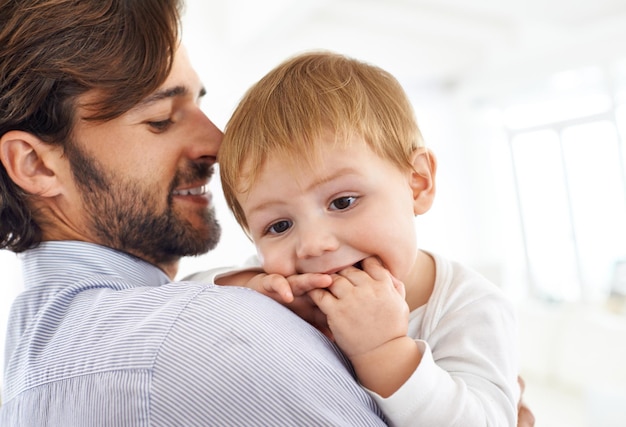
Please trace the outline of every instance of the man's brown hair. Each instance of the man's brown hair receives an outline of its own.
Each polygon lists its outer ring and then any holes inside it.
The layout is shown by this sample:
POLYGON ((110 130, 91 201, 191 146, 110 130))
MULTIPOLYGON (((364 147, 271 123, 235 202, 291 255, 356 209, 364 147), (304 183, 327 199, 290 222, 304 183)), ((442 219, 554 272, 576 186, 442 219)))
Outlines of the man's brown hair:
MULTIPOLYGON (((65 146, 71 135, 75 123, 76 97, 91 91, 96 95, 94 103, 86 106, 91 113, 87 120, 104 121, 119 117, 159 87, 166 78, 171 68, 174 53, 178 45, 182 0, 0 0, 0 137, 13 129, 31 133, 47 143, 65 146)), ((19 252, 39 244, 41 233, 26 202, 28 195, 12 182, 4 167, 0 163, 0 247, 19 252)))

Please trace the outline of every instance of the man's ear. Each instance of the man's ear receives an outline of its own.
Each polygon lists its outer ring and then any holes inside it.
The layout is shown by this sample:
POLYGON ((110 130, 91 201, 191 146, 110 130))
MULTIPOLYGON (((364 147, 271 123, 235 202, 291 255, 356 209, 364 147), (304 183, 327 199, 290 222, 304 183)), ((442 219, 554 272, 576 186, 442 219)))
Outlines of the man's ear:
POLYGON ((33 134, 22 131, 9 131, 0 137, 0 160, 12 181, 26 192, 46 197, 53 197, 61 193, 60 184, 55 170, 62 157, 59 147, 45 143, 33 134))
POLYGON ((435 155, 428 148, 420 147, 415 150, 412 155, 411 162, 413 167, 410 178, 410 184, 413 194, 414 215, 419 215, 423 214, 429 210, 433 204, 435 193, 435 180, 437 164, 435 155))

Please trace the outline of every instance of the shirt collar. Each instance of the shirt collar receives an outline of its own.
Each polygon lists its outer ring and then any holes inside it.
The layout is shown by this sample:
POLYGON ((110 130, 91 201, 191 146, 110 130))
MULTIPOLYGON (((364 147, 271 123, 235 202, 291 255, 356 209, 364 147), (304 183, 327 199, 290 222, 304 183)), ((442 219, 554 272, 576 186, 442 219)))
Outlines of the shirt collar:
POLYGON ((34 248, 26 251, 20 255, 23 265, 23 274, 24 284, 27 289, 42 284, 55 283, 59 285, 74 283, 85 277, 101 274, 109 276, 116 276, 123 280, 139 286, 159 286, 171 281, 167 275, 157 267, 131 255, 100 245, 86 242, 74 241, 46 241, 34 248))

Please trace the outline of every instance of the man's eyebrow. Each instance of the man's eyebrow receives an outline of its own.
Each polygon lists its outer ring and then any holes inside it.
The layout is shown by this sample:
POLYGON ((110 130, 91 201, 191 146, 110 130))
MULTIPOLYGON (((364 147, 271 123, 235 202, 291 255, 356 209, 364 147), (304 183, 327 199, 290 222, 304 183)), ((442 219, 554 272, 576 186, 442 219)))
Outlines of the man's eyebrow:
MULTIPOLYGON (((169 88, 165 88, 157 91, 153 93, 141 101, 138 105, 145 106, 162 100, 186 95, 189 91, 187 87, 180 85, 169 88)), ((202 87, 198 95, 200 97, 204 96, 206 93, 205 87, 202 87)))

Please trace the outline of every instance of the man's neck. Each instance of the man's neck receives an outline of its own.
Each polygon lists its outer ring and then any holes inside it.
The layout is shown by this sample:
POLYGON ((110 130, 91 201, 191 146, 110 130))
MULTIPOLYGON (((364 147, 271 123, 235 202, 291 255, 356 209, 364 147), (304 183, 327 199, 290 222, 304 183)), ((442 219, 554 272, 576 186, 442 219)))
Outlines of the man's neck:
POLYGON ((178 272, 179 266, 179 260, 178 260, 168 263, 164 263, 156 264, 156 266, 160 268, 172 281, 174 280, 178 272))

